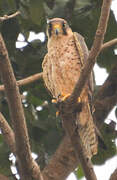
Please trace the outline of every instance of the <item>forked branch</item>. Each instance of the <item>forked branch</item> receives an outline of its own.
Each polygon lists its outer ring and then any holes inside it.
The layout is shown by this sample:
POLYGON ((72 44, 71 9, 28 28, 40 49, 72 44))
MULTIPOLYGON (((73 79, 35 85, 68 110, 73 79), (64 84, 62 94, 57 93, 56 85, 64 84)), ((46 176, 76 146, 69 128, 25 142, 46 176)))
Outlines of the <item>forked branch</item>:
POLYGON ((84 68, 83 68, 78 81, 77 82, 75 87, 69 99, 66 100, 66 103, 64 103, 62 108, 65 109, 61 114, 63 120, 63 124, 66 134, 68 134, 70 138, 76 154, 76 156, 80 161, 82 167, 84 171, 85 176, 87 180, 95 180, 97 179, 95 174, 90 160, 88 162, 86 156, 84 155, 83 148, 80 142, 80 138, 78 130, 76 132, 76 127, 75 123, 76 121, 71 110, 71 108, 74 108, 74 104, 78 103, 77 102, 77 100, 81 93, 89 77, 94 65, 96 61, 96 59, 100 52, 103 43, 105 32, 106 34, 106 30, 109 17, 111 2, 113 0, 103 0, 102 8, 101 10, 101 14, 99 22, 96 33, 92 47, 85 65, 84 64, 84 68))
POLYGON ((5 15, 2 17, 0 17, 0 22, 2 22, 9 19, 13 18, 20 14, 20 11, 18 11, 13 14, 9 15, 5 15))

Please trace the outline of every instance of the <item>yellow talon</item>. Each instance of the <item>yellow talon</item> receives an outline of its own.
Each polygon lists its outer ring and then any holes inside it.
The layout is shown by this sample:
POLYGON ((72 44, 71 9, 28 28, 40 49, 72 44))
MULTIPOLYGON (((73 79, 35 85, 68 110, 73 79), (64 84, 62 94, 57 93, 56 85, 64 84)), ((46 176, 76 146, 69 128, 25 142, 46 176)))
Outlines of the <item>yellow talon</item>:
POLYGON ((62 96, 61 100, 64 101, 72 94, 65 94, 67 95, 62 95, 62 96))
POLYGON ((81 103, 81 99, 82 98, 78 97, 78 103, 81 103))
POLYGON ((57 103, 57 100, 56 99, 52 99, 51 103, 52 102, 53 103, 57 103))

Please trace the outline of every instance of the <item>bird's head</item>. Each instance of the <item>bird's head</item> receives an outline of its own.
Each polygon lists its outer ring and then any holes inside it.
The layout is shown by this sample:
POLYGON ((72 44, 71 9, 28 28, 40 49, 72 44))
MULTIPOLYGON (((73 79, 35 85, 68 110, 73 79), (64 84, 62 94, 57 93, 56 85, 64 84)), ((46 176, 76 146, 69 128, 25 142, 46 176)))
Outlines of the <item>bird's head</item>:
POLYGON ((60 37, 62 35, 66 36, 67 35, 72 32, 72 31, 67 22, 68 21, 63 20, 65 19, 59 18, 55 18, 48 20, 47 25, 47 35, 50 39, 51 36, 58 37, 60 37))

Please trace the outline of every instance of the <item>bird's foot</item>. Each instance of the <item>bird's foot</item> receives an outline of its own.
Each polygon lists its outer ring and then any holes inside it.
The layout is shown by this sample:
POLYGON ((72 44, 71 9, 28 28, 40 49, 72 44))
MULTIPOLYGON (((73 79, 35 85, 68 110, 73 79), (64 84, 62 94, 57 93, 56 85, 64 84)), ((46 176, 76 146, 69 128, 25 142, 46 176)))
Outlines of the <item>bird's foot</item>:
MULTIPOLYGON (((59 97, 61 101, 64 101, 70 97, 72 95, 69 93, 65 95, 63 94, 59 97)), ((77 102, 80 103, 81 103, 81 99, 82 98, 78 97, 77 102)))
POLYGON ((50 101, 54 104, 57 104, 57 99, 52 99, 52 101, 50 101))

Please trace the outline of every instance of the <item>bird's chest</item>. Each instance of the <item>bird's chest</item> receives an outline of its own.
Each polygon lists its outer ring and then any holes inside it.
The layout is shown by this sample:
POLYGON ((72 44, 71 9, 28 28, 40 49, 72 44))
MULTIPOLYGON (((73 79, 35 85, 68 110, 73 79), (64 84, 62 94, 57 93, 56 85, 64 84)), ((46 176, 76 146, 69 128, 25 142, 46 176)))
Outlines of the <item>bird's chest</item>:
POLYGON ((49 56, 49 61, 51 61, 51 64, 54 69, 59 68, 61 69, 61 71, 66 68, 70 65, 71 66, 75 66, 78 61, 78 53, 74 43, 73 39, 68 39, 70 40, 60 41, 59 40, 54 43, 50 46, 48 54, 49 56))
POLYGON ((76 48, 74 40, 71 37, 70 39, 62 41, 52 41, 52 44, 49 44, 48 51, 48 56, 47 67, 46 71, 48 79, 49 84, 51 84, 51 90, 52 94, 56 97, 61 94, 66 94, 71 93, 77 81, 78 77, 80 73, 81 65, 79 62, 80 59, 79 56, 77 48, 76 48))

